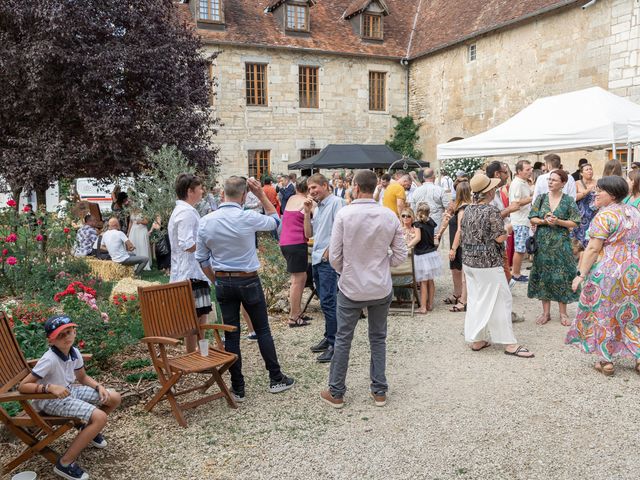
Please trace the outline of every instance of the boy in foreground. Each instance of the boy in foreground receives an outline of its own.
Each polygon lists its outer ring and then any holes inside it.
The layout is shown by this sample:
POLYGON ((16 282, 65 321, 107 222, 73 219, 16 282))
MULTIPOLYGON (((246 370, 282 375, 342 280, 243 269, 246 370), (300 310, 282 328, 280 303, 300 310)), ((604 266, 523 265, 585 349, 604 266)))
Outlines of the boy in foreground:
POLYGON ((69 480, 88 480, 90 476, 76 464, 75 460, 85 447, 90 444, 97 448, 105 448, 108 444, 100 434, 107 422, 107 415, 120 405, 121 397, 116 391, 108 390, 86 374, 82 357, 78 349, 73 346, 76 339, 76 326, 67 315, 57 315, 48 319, 44 325, 50 348, 40 359, 32 371, 19 385, 19 393, 30 394, 50 393, 56 395, 58 399, 32 401, 34 408, 49 415, 80 418, 85 424, 71 444, 66 453, 59 458, 54 468, 54 473, 69 480))

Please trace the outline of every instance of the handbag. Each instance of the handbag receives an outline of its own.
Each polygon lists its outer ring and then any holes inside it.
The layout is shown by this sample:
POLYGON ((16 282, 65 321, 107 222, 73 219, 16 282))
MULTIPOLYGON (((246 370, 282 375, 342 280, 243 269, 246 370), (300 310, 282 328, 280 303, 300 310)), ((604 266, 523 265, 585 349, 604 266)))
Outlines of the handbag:
MULTIPOLYGON (((527 239, 525 243, 525 247, 528 254, 532 255, 536 253, 538 249, 537 239, 536 241, 537 228, 536 232, 527 239)), ((541 208, 544 198, 546 194, 541 194, 536 200, 537 205, 536 205, 538 209, 541 208)))
POLYGON ((170 243, 168 233, 160 237, 155 246, 156 256, 165 256, 171 253, 170 243))

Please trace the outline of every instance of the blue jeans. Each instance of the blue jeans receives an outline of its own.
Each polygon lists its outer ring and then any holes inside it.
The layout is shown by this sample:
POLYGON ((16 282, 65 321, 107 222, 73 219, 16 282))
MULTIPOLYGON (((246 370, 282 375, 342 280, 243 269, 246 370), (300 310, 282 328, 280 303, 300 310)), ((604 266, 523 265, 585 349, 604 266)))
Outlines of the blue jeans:
POLYGON ((336 313, 337 281, 338 277, 336 272, 328 261, 323 261, 312 266, 314 284, 319 297, 321 308, 323 312, 325 320, 325 331, 324 336, 331 345, 334 345, 337 326, 336 313))
POLYGON ((240 349, 240 304, 244 307, 252 321, 256 335, 260 352, 271 380, 278 381, 282 379, 282 372, 279 364, 273 339, 269 326, 266 302, 259 277, 236 277, 216 278, 215 289, 217 300, 220 306, 224 324, 231 325, 237 327, 236 332, 225 332, 225 350, 238 355, 238 359, 230 368, 231 382, 233 390, 237 392, 244 392, 245 383, 242 373, 242 361, 240 349))

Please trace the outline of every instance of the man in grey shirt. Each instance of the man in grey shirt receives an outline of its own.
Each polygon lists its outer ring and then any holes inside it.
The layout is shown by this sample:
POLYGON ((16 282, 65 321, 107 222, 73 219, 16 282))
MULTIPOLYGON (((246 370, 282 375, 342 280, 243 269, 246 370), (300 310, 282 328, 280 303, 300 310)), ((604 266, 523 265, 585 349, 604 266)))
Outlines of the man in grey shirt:
POLYGON ((435 184, 435 173, 433 169, 429 168, 425 168, 423 172, 423 184, 413 192, 411 204, 412 208, 416 213, 419 203, 425 202, 429 205, 431 217, 437 225, 436 232, 442 221, 443 215, 451 200, 451 195, 446 192, 441 186, 435 184))

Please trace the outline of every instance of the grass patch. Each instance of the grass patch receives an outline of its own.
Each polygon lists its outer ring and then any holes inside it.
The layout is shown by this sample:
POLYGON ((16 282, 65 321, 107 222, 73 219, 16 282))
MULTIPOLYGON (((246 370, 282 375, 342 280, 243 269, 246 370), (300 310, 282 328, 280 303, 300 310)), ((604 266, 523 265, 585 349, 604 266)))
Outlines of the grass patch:
POLYGON ((135 370, 140 368, 147 367, 151 366, 151 362, 150 359, 133 359, 131 360, 125 361, 122 365, 123 368, 127 370, 135 370))

